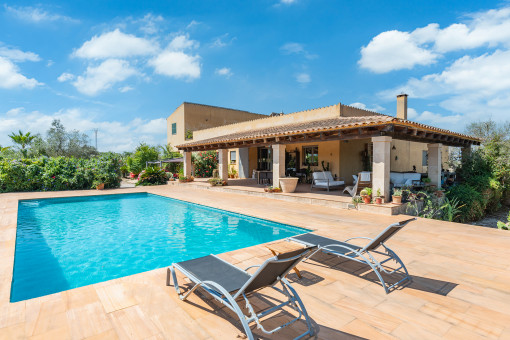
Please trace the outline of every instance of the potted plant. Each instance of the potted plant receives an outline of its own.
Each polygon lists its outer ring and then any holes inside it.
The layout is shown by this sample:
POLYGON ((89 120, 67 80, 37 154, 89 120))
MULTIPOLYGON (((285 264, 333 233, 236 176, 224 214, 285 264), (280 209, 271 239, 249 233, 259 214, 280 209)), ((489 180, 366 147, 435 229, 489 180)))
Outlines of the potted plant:
POLYGON ((431 179, 427 177, 425 178, 423 178, 422 181, 424 184, 424 186, 429 186, 431 182, 431 179))
POLYGON ((395 188, 393 192, 392 198, 392 202, 395 204, 401 204, 402 202, 402 196, 403 190, 398 188, 395 188))
POLYGON ((360 194, 363 199, 364 203, 366 204, 370 204, 372 199, 371 194, 372 196, 372 188, 366 188, 362 190, 361 190, 360 194))
POLYGON ((93 183, 93 185, 96 189, 97 190, 104 190, 105 184, 103 181, 99 180, 95 180, 93 183))
POLYGON ((438 187, 434 193, 437 198, 442 198, 444 195, 445 190, 443 188, 439 187, 439 189, 438 187))
POLYGON ((265 192, 273 193, 277 193, 282 192, 281 188, 272 186, 269 186, 264 189, 265 192))
POLYGON ((352 202, 355 207, 356 208, 357 208, 359 204, 363 202, 363 198, 360 196, 356 196, 352 197, 352 202))
POLYGON ((375 203, 378 204, 382 204, 383 196, 382 197, 380 189, 377 189, 375 200, 375 203))

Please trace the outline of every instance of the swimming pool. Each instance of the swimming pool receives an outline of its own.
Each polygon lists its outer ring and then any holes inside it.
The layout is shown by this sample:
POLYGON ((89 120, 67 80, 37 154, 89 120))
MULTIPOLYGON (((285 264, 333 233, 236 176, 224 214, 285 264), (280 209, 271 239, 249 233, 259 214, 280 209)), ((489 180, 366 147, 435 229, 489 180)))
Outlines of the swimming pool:
POLYGON ((11 302, 20 301, 112 279, 168 266, 172 263, 211 254, 217 254, 276 240, 303 233, 308 230, 156 195, 145 193, 137 193, 19 201, 15 256, 11 294, 11 302))

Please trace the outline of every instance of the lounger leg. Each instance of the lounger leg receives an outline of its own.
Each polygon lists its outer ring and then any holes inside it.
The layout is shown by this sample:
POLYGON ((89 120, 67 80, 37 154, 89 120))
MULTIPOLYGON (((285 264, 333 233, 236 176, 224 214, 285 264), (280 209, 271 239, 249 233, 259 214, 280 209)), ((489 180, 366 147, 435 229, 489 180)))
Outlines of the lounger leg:
POLYGON ((172 275, 174 287, 179 297, 181 297, 181 294, 177 279, 174 267, 172 266, 170 266, 167 270, 167 286, 171 285, 170 284, 170 274, 172 275))
POLYGON ((303 333, 302 335, 296 338, 297 339, 298 339, 308 334, 311 336, 313 336, 315 332, 312 326, 310 318, 302 301, 297 293, 292 286, 288 283, 286 279, 282 279, 282 284, 285 284, 285 286, 291 293, 293 297, 298 304, 301 311, 305 319, 306 325, 307 323, 308 332, 303 333))

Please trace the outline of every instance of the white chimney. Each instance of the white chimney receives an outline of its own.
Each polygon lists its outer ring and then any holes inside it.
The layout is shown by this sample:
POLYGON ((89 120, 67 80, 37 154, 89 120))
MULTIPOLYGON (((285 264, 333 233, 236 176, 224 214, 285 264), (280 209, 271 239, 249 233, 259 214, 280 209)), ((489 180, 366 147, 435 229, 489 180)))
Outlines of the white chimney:
POLYGON ((406 94, 399 94, 401 95, 397 95, 397 110, 396 117, 402 119, 407 120, 407 99, 408 95, 406 94))

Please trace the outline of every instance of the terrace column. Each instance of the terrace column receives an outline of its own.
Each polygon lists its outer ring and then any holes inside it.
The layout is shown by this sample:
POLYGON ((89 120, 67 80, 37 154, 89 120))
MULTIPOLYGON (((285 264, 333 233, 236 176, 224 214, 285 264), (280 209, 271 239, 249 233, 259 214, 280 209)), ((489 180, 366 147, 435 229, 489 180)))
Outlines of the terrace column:
POLYGON ((471 150, 472 152, 471 145, 467 145, 469 146, 462 147, 461 150, 461 156, 463 160, 464 160, 471 155, 471 150))
POLYGON ((191 176, 192 172, 192 164, 191 157, 192 153, 189 151, 184 151, 183 153, 183 157, 184 175, 187 176, 191 176))
POLYGON ((280 187, 279 179, 285 177, 285 145, 280 144, 272 145, 272 152, 273 150, 272 159, 273 167, 272 171, 273 173, 273 187, 280 187))
POLYGON ((228 180, 228 149, 221 149, 219 150, 218 151, 218 163, 219 177, 223 180, 228 180))
POLYGON ((390 195, 390 166, 391 162, 390 155, 391 144, 392 138, 387 136, 372 137, 373 149, 373 174, 372 183, 373 195, 374 197, 379 189, 384 198, 384 202, 388 202, 391 200, 390 195))
POLYGON ((441 185, 442 158, 442 144, 437 143, 435 144, 428 144, 428 176, 431 180, 431 184, 440 187, 441 185))
POLYGON ((250 178, 249 169, 249 148, 239 148, 238 150, 238 154, 239 178, 250 178))

